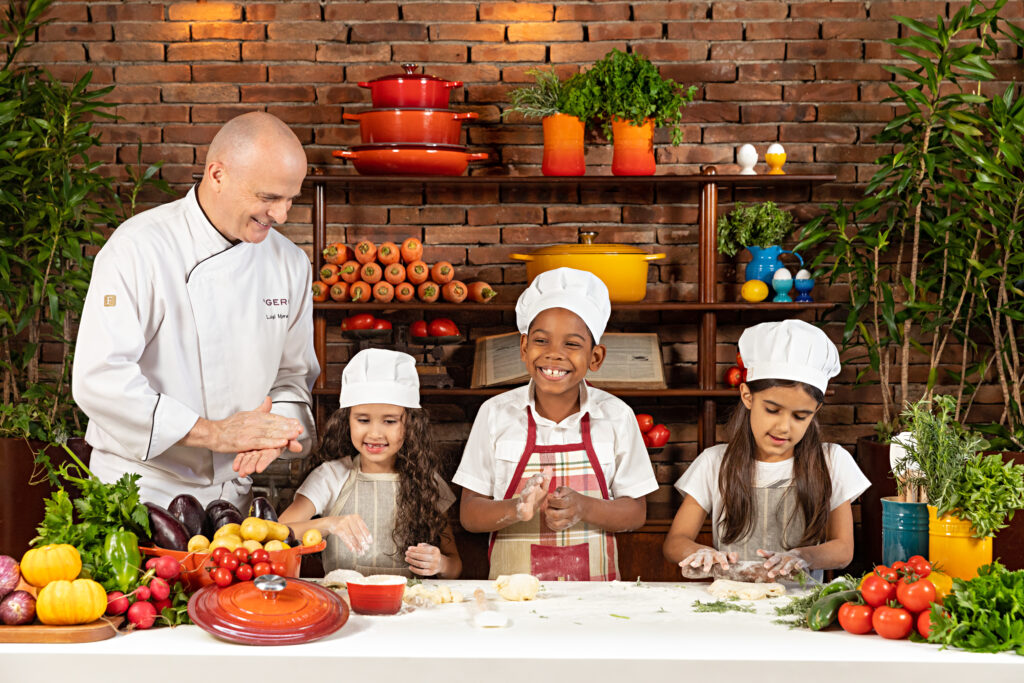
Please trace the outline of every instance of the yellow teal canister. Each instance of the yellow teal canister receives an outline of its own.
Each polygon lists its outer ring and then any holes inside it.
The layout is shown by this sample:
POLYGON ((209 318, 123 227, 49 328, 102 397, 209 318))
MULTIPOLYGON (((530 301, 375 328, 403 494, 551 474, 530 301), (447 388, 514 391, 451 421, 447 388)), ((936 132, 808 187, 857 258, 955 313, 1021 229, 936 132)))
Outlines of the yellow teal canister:
POLYGON ((897 561, 906 562, 911 556, 920 555, 926 558, 929 556, 929 517, 927 505, 923 503, 899 501, 895 496, 881 498, 882 509, 883 563, 888 566, 897 561))
POLYGON ((972 527, 970 522, 951 515, 938 517, 936 507, 929 505, 929 559, 932 564, 939 567, 951 577, 969 580, 976 577, 978 568, 992 562, 992 537, 978 539, 972 536, 972 527))

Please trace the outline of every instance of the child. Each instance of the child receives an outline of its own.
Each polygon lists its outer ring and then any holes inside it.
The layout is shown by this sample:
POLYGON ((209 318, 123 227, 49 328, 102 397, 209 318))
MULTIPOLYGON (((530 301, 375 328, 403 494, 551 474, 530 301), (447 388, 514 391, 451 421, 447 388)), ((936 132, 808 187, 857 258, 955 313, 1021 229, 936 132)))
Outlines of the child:
POLYGON ((828 380, 840 372, 838 349, 819 328, 796 319, 757 325, 744 331, 739 340, 740 354, 747 368, 747 381, 739 387, 741 400, 728 426, 729 443, 705 449, 675 484, 684 498, 664 544, 665 557, 683 567, 700 567, 708 573, 715 563, 726 569, 736 561, 762 560, 768 578, 791 576, 806 568, 819 578, 822 569, 846 567, 853 555, 853 522, 850 502, 870 486, 849 453, 834 443, 822 443, 816 415, 823 402, 828 380), (702 546, 694 541, 709 511, 712 515, 713 547, 702 546))
POLYGON ((446 513, 456 498, 439 474, 439 461, 432 447, 428 419, 419 402, 419 380, 413 356, 383 349, 367 349, 356 354, 343 370, 339 409, 328 420, 318 456, 325 462, 315 469, 297 490, 294 501, 279 518, 299 535, 314 527, 327 535, 324 570, 353 569, 364 574, 395 574, 456 578, 461 573, 461 562, 446 513), (351 459, 349 445, 358 454, 351 459))
POLYGON ((518 300, 516 310, 521 356, 531 378, 529 384, 485 401, 477 414, 454 482, 463 486, 460 515, 462 526, 472 532, 493 532, 489 552, 491 580, 502 574, 530 573, 543 580, 614 580, 619 577, 614 533, 640 527, 647 516, 644 496, 658 487, 633 411, 623 401, 583 382, 588 370, 597 371, 605 359, 605 347, 599 343, 611 312, 607 286, 590 272, 561 268, 539 274, 518 300))

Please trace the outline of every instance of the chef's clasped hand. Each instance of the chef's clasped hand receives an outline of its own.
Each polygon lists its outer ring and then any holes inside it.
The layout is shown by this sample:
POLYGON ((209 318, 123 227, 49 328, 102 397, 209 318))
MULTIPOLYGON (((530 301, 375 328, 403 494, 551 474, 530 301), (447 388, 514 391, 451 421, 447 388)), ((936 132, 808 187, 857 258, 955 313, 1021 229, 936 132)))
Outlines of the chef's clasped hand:
POLYGON ((770 551, 758 549, 757 554, 766 559, 764 566, 768 571, 769 578, 792 576, 809 567, 809 563, 803 559, 798 550, 778 551, 770 551))

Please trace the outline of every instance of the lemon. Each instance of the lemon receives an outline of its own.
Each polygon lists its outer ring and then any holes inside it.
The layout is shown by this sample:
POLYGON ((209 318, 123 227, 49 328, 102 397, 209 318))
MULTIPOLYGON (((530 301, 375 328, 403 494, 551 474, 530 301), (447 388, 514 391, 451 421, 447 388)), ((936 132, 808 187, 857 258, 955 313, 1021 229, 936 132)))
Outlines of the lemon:
POLYGON ((195 535, 189 539, 187 546, 188 552, 206 551, 210 545, 209 539, 202 535, 195 535))
POLYGON ((240 525, 236 523, 229 523, 218 528, 214 533, 213 537, 215 539, 224 535, 240 535, 240 525))
POLYGON ((256 517, 248 517, 242 522, 241 529, 241 536, 247 540, 253 540, 261 542, 265 540, 268 536, 269 529, 267 521, 256 517))
POLYGON ((284 541, 288 538, 290 531, 289 527, 279 522, 267 521, 268 528, 267 539, 272 540, 284 541))
POLYGON ((749 302, 760 302, 766 299, 769 293, 768 287, 762 280, 749 280, 743 284, 741 291, 742 298, 749 302))
POLYGON ((322 541, 322 534, 318 529, 312 528, 314 529, 309 529, 302 535, 302 544, 305 546, 314 546, 318 544, 322 541))

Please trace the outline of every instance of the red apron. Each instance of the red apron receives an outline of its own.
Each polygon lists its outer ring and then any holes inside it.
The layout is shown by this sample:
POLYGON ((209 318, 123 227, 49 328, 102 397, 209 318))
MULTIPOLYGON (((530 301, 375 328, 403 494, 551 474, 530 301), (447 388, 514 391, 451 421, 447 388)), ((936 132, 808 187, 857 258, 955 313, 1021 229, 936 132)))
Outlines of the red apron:
MULTIPOLYGON (((582 521, 563 531, 553 531, 544 521, 543 510, 539 510, 529 522, 518 522, 491 535, 489 552, 491 580, 502 574, 530 573, 542 580, 618 580, 618 573, 615 535, 582 521)), ((548 492, 553 492, 560 486, 566 486, 584 495, 610 499, 605 478, 591 441, 589 412, 583 415, 580 422, 581 442, 567 445, 537 445, 536 440, 536 425, 531 409, 527 407, 528 429, 526 446, 504 496, 507 500, 520 493, 525 482, 549 466, 555 470, 548 492)))

